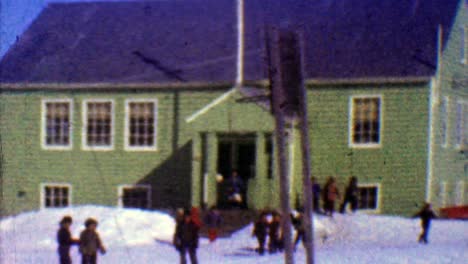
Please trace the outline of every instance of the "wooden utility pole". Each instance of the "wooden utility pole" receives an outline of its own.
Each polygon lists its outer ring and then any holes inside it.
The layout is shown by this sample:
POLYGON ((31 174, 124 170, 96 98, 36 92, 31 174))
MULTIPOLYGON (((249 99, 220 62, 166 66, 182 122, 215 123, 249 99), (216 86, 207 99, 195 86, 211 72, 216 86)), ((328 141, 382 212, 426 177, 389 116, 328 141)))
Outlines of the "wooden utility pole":
MULTIPOLYGON (((311 162, 310 145, 308 123, 307 100, 307 92, 303 83, 303 78, 301 78, 300 114, 299 115, 300 120, 302 157, 303 175, 303 195, 304 199, 303 203, 304 207, 305 245, 306 253, 306 264, 314 264, 314 236, 312 198, 311 173, 311 162)), ((301 70, 303 67, 303 55, 301 55, 301 70)), ((303 43, 299 45, 303 47, 303 43)))
POLYGON ((301 36, 294 31, 288 30, 269 29, 266 42, 267 47, 269 71, 271 86, 271 94, 270 98, 272 112, 275 118, 276 124, 276 137, 277 143, 279 167, 281 209, 283 210, 282 224, 285 249, 285 263, 290 264, 294 263, 292 239, 291 223, 289 215, 291 211, 290 204, 290 194, 288 172, 288 162, 286 152, 286 131, 285 126, 286 120, 292 121, 298 117, 300 121, 301 134, 303 169, 303 196, 305 236, 306 253, 307 264, 314 264, 313 241, 312 197, 310 177, 311 173, 309 143, 308 125, 307 104, 307 96, 303 81, 303 65, 301 36))
POLYGON ((280 37, 280 33, 276 30, 269 30, 267 37, 266 43, 268 55, 268 59, 269 73, 271 85, 271 94, 270 99, 272 112, 275 118, 275 133, 277 145, 277 150, 280 192, 280 203, 283 216, 282 219, 282 229, 285 257, 285 264, 294 264, 292 237, 291 222, 289 215, 291 211, 290 204, 290 184, 288 176, 288 162, 286 148, 286 141, 287 133, 285 127, 285 114, 287 101, 284 90, 283 70, 280 50, 282 45, 280 37))

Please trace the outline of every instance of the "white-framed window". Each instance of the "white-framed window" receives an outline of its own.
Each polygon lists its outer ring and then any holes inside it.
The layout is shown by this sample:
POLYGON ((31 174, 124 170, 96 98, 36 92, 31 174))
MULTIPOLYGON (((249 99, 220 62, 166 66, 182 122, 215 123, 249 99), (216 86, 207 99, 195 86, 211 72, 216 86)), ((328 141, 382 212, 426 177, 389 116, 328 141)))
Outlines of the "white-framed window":
POLYGON ((461 43, 460 48, 460 59, 462 64, 468 64, 468 26, 465 25, 460 28, 460 35, 461 33, 460 39, 461 43))
POLYGON ((71 199, 72 195, 72 188, 70 184, 66 183, 44 183, 40 185, 40 194, 41 208, 56 208, 69 207, 72 203, 71 199))
POLYGON ((120 185, 118 188, 118 207, 131 208, 147 209, 151 207, 151 186, 144 184, 131 184, 127 185, 120 185))
POLYGON ((468 102, 460 101, 459 100, 456 104, 455 117, 455 147, 459 149, 468 146, 468 102))
POLYGON ((442 180, 439 184, 439 191, 438 195, 439 197, 439 201, 440 207, 445 207, 447 203, 447 182, 443 181, 442 180))
POLYGON ((156 99, 133 99, 125 101, 125 113, 124 144, 126 150, 157 150, 157 108, 158 104, 156 99))
POLYGON ((43 149, 52 150, 68 150, 72 149, 72 122, 73 104, 71 99, 42 99, 41 116, 42 123, 41 138, 41 145, 43 149))
POLYGON ((382 96, 378 95, 374 95, 372 96, 354 96, 350 97, 350 108, 349 131, 349 142, 351 147, 380 147, 382 140, 382 117, 383 103, 382 96))
POLYGON ((379 183, 371 183, 367 184, 358 184, 358 210, 361 210, 371 212, 379 212, 380 210, 380 192, 381 188, 379 183))
POLYGON ((114 142, 114 101, 107 99, 90 99, 83 101, 83 118, 82 141, 83 150, 112 150, 114 142))
POLYGON ((459 180, 456 184, 455 187, 454 200, 456 205, 458 206, 463 205, 464 201, 465 188, 465 183, 463 180, 459 180))
POLYGON ((443 97, 440 103, 440 136, 441 146, 446 147, 448 143, 448 115, 449 99, 447 96, 443 97))

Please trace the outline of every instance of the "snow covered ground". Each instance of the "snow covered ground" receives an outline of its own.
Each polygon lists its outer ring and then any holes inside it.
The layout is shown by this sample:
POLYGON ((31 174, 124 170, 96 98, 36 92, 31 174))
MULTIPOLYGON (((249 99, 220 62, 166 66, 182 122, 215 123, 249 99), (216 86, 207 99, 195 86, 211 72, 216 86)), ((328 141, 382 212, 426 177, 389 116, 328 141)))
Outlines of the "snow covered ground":
MULTIPOLYGON (((174 221, 169 215, 159 212, 92 206, 82 206, 70 208, 47 210, 25 213, 0 221, 0 263, 57 263, 56 246, 55 237, 59 222, 64 214, 73 216, 72 234, 76 237, 83 228, 83 223, 86 218, 93 217, 99 221, 98 231, 108 251, 106 255, 99 256, 99 263, 178 263, 178 254, 170 243, 174 229, 174 221)), ((320 216, 315 217, 316 263, 438 263, 468 263, 468 221, 438 220, 433 221, 429 245, 421 245, 416 242, 420 229, 419 220, 399 217, 379 216, 371 216, 363 214, 347 215, 337 215, 332 219, 320 216)), ((283 263, 283 254, 259 256, 253 251, 257 241, 251 237, 252 225, 234 234, 229 238, 219 239, 213 244, 202 238, 198 253, 199 263, 283 263)), ((297 263, 305 263, 305 251, 300 246, 295 255, 297 263)), ((76 246, 71 251, 75 263, 79 263, 80 258, 76 246)))

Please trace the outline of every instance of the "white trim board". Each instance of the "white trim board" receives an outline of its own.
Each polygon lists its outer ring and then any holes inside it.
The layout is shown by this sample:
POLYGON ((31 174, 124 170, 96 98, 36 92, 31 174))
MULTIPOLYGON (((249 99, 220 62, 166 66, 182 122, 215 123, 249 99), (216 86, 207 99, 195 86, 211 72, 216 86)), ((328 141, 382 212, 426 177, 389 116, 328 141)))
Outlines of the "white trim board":
POLYGON ((213 108, 227 99, 237 90, 237 87, 232 88, 215 99, 208 104, 201 108, 185 119, 186 123, 190 123, 213 108))
POLYGON ((237 44, 238 48, 237 53, 237 69, 236 84, 241 86, 244 80, 244 46, 244 0, 237 0, 237 28, 238 34, 237 39, 238 37, 237 44))

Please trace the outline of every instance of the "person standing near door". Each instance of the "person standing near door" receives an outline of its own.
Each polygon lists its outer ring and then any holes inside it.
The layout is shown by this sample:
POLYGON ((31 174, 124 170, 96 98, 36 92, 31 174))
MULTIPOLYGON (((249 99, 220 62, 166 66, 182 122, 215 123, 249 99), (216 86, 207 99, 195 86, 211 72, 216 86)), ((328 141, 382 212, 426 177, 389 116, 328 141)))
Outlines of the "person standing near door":
POLYGON ((228 184, 228 200, 234 208, 235 207, 241 207, 243 200, 244 196, 243 198, 244 183, 240 176, 238 174, 237 170, 233 170, 230 178, 228 184))
POLYGON ((180 255, 180 264, 187 264, 186 253, 188 253, 192 264, 197 264, 198 262, 197 258, 196 251, 198 247, 199 233, 199 226, 194 222, 192 218, 189 210, 184 212, 182 221, 177 222, 176 228, 174 236, 174 244, 180 255))

